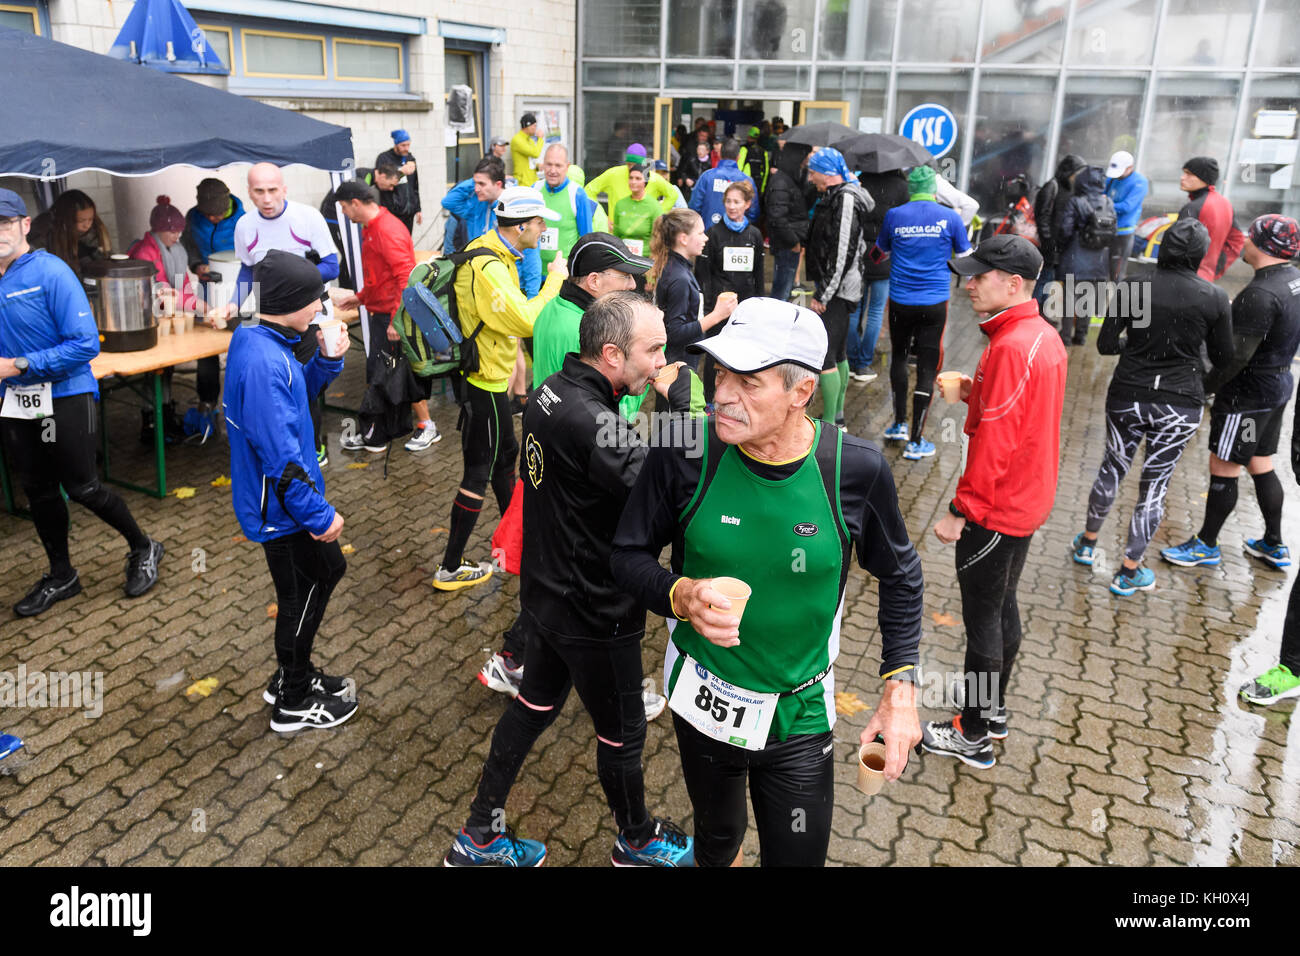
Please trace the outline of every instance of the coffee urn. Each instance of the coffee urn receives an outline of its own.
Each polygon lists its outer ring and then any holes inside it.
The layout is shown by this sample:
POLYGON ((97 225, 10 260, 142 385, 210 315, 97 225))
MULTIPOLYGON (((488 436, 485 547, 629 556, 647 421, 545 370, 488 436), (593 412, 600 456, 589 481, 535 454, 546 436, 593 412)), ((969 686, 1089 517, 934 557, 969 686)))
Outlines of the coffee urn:
POLYGON ((83 267, 83 285, 93 309, 100 335, 102 352, 124 352, 146 350, 157 345, 158 317, 154 314, 152 293, 155 266, 147 261, 120 256, 88 262, 83 267))

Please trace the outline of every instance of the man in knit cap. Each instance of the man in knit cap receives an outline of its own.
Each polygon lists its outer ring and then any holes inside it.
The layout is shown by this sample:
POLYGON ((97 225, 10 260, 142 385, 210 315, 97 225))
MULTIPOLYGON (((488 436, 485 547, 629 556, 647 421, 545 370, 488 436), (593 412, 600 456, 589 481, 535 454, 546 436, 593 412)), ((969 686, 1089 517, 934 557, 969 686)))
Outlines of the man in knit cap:
POLYGON ((1214 189, 1220 175, 1218 162, 1213 157, 1199 156, 1188 160, 1184 165, 1178 187, 1189 194, 1189 202, 1179 211, 1179 218, 1189 217, 1198 219, 1206 226, 1210 236, 1209 248, 1197 274, 1208 281, 1216 281, 1241 254, 1246 236, 1235 226, 1233 208, 1230 202, 1214 189))

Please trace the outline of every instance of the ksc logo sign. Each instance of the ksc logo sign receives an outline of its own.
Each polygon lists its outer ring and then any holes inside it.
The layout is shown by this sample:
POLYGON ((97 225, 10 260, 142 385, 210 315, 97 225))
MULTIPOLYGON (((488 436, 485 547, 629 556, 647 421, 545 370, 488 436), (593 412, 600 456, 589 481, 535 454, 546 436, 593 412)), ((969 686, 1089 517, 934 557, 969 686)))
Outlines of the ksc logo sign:
POLYGON ((957 134, 957 125, 954 115, 944 106, 933 103, 926 103, 913 108, 904 116, 899 129, 899 134, 913 140, 929 150, 935 158, 940 158, 950 151, 956 142, 957 134))

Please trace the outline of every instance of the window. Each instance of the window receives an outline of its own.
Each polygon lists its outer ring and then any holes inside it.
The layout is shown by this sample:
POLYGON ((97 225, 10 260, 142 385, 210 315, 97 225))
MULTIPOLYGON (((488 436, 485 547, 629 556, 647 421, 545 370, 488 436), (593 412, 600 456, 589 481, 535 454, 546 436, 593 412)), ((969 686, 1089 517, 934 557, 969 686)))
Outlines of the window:
POLYGON ((1033 73, 985 73, 981 75, 975 123, 976 134, 967 191, 988 211, 1002 211, 1006 206, 1003 184, 1021 175, 1027 175, 1035 186, 1043 181, 1043 164, 1055 98, 1056 76, 1033 73))
POLYGON ((0 27, 24 31, 37 35, 41 35, 40 19, 36 7, 0 4, 0 27))
POLYGON ((895 132, 884 127, 888 74, 886 70, 867 67, 854 67, 834 68, 822 67, 818 69, 816 96, 817 100, 844 101, 849 102, 849 121, 868 120, 868 128, 874 123, 880 123, 879 132, 895 132))
POLYGON ((1240 77, 1209 74, 1162 74, 1157 77, 1155 108, 1147 135, 1143 161, 1152 186, 1152 200, 1164 211, 1176 211, 1185 202, 1185 195, 1177 188, 1183 162, 1194 156, 1207 155, 1216 157, 1222 169, 1226 167, 1229 147, 1232 141, 1241 83, 1240 77))
POLYGON ((735 53, 736 15, 736 0, 667 0, 669 32, 667 52, 669 57, 704 58, 733 58, 735 53))
POLYGON ((1026 4, 1021 0, 986 0, 982 47, 982 58, 985 62, 1055 64, 1061 61, 1068 3, 1064 0, 1048 0, 1034 5, 1032 15, 1026 13, 1026 4))
POLYGON ((336 38, 334 42, 334 79, 343 81, 403 83, 402 48, 401 43, 394 43, 336 38))
POLYGON ((811 56, 817 0, 745 0, 741 39, 741 56, 748 59, 779 60, 808 60, 811 56))
POLYGON ((655 95, 649 94, 607 93, 589 92, 584 94, 582 102, 583 122, 583 157, 582 168, 587 172, 589 180, 612 166, 621 164, 627 146, 634 142, 648 144, 653 142, 655 123, 655 95))
POLYGON ((1255 66, 1284 67, 1300 67, 1300 45, 1296 41, 1295 27, 1297 11, 1293 0, 1268 0, 1259 34, 1255 62, 1255 66))
POLYGON ((202 24, 198 24, 208 44, 223 64, 234 74, 235 66, 232 60, 232 51, 234 47, 233 34, 231 28, 202 24))
POLYGON ((944 63, 951 62, 973 62, 980 4, 964 0, 903 0, 903 28, 901 33, 899 55, 899 61, 944 63), (914 29, 907 29, 909 24, 915 25, 914 29))
MULTIPOLYGON (((1105 165, 1114 152, 1122 150, 1137 154, 1137 133, 1141 122, 1143 92, 1146 84, 1145 78, 1138 75, 1081 75, 1071 74, 1066 81, 1057 160, 1069 153, 1077 154, 1091 165, 1105 165)), ((1044 170, 1041 180, 1045 181, 1053 171, 1044 170)))
MULTIPOLYGON (((462 132, 457 139, 457 145, 446 147, 446 168, 449 179, 448 188, 463 180, 471 177, 474 166, 485 154, 484 120, 482 114, 480 90, 483 58, 481 52, 447 48, 444 54, 445 88, 449 97, 452 86, 462 85, 470 87, 472 92, 471 103, 472 131, 462 132)), ((512 174, 509 165, 509 152, 506 156, 507 176, 512 174)))
MULTIPOLYGON (((1158 65, 1165 67, 1198 66, 1244 67, 1249 42, 1256 0, 1168 0, 1157 59, 1158 65)), ((1293 24, 1289 33, 1294 36, 1293 24)))
POLYGON ((1287 122, 1286 114, 1296 115, 1300 108, 1300 76, 1283 74, 1256 74, 1252 80, 1246 105, 1246 125, 1236 167, 1221 177, 1230 187, 1239 227, 1244 229, 1254 218, 1267 213, 1279 213, 1294 218, 1300 215, 1300 177, 1294 176, 1300 123, 1287 122), (1273 111, 1273 117, 1282 121, 1276 128, 1259 128, 1260 133, 1280 134, 1290 124, 1290 136, 1274 135, 1255 137, 1259 111, 1273 111))
POLYGON ((825 59, 854 61, 863 60, 891 60, 899 0, 827 0, 823 7, 819 33, 820 56, 825 59))
POLYGON ((586 0, 582 3, 583 53, 588 56, 658 57, 660 53, 660 0, 586 0))
POLYGON ((326 46, 323 37, 246 29, 241 31, 244 74, 248 76, 281 78, 326 79, 326 46))
MULTIPOLYGON (((948 150, 939 161, 941 170, 952 183, 956 181, 956 168, 962 154, 964 139, 969 129, 968 110, 971 76, 969 70, 936 71, 922 73, 898 73, 896 107, 894 118, 895 129, 885 131, 899 134, 902 122, 909 112, 919 106, 932 103, 945 107, 955 117, 957 134, 948 150)), ((900 135, 913 135, 910 131, 900 135)))
POLYGON ((1073 64, 1131 66, 1149 65, 1151 61, 1152 45, 1155 30, 1156 0, 1126 0, 1122 8, 1104 4, 1080 4, 1076 6, 1068 48, 1068 61, 1073 64))

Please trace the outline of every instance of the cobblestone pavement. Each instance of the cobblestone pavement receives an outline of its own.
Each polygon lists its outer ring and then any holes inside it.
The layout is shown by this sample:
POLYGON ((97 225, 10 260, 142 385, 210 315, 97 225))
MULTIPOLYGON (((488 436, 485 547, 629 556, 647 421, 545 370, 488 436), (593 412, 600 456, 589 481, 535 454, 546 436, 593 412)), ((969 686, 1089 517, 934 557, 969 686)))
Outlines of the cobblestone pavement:
MULTIPOLYGON (((330 416, 329 496, 345 516, 349 566, 317 643, 317 663, 359 682, 361 711, 340 730, 276 736, 260 694, 275 665, 267 607, 274 599, 261 548, 241 538, 225 489, 209 483, 229 471, 225 442, 168 452, 169 482, 197 490, 191 499, 123 493, 143 526, 168 546, 159 586, 143 600, 122 597, 123 545, 115 534, 74 505, 72 547, 86 591, 35 620, 0 622, 0 670, 104 672, 103 714, 92 720, 76 709, 0 710, 0 732, 18 733, 28 744, 0 778, 0 861, 9 864, 438 864, 465 814, 505 698, 479 686, 474 675, 517 611, 518 579, 506 576, 473 591, 444 596, 429 586, 461 467, 453 405, 435 396, 436 419, 447 437, 420 457, 395 449, 386 481, 379 461, 364 454, 356 463, 337 446, 341 417, 330 416), (192 682, 211 677, 220 683, 210 696, 191 701, 183 693, 192 682)), ((1207 424, 1196 437, 1171 485, 1167 518, 1151 548, 1158 588, 1121 600, 1106 591, 1136 491, 1133 477, 1101 535, 1105 570, 1089 572, 1067 558, 1103 448, 1102 402, 1112 363, 1090 348, 1071 351, 1059 493, 1051 521, 1035 537, 1020 589, 1025 637, 1009 700, 1011 731, 992 770, 980 772, 935 756, 913 758, 902 779, 868 800, 854 788, 854 748, 879 692, 875 588, 860 570, 849 578, 837 680, 845 712, 836 729, 837 782, 830 859, 834 864, 1298 864, 1300 856, 1300 733, 1292 732, 1293 703, 1267 710, 1243 707, 1232 696, 1237 685, 1274 664, 1291 575, 1263 569, 1239 551, 1260 524, 1249 483, 1223 534, 1225 560, 1219 568, 1173 571, 1154 554, 1198 528, 1207 481, 1207 424)), ((553 864, 607 865, 615 833, 596 776, 591 724, 573 700, 525 764, 507 809, 520 835, 547 840, 553 864)), ((926 578, 924 720, 945 712, 928 681, 961 669, 964 642, 952 554, 930 532, 955 487, 960 461, 960 411, 937 401, 929 431, 940 453, 915 464, 888 448, 907 525, 921 552, 926 578)), ((669 720, 650 725, 644 764, 650 807, 691 827, 691 816, 669 720)), ((44 567, 41 549, 29 522, 0 515, 0 574, 6 606, 18 599, 44 567)), ((885 378, 849 386, 851 431, 878 439, 890 416, 885 378)), ((949 322, 947 366, 970 371, 983 344, 964 294, 957 292, 949 322)), ((115 463, 143 480, 150 461, 136 443, 138 412, 120 402, 112 409, 115 463)), ((652 618, 643 654, 647 673, 659 679, 667 631, 652 618)), ((355 352, 332 400, 355 405, 361 397, 355 352)), ((1300 521, 1289 464, 1279 463, 1288 493, 1286 534, 1300 544, 1300 521)), ((489 505, 471 543, 470 555, 486 559, 496 508, 489 505)), ((746 858, 757 860, 757 842, 751 830, 746 858)))

